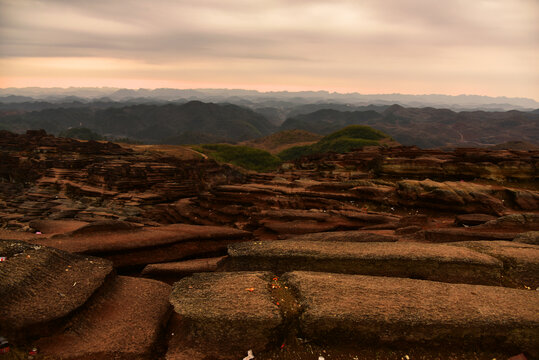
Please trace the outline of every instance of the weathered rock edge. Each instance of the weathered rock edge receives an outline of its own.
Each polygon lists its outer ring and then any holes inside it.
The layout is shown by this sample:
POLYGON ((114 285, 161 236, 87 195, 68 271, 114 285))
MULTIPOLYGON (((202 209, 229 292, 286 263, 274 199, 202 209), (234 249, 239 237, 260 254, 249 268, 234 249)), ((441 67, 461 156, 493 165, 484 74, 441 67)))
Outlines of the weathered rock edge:
POLYGON ((276 274, 282 274, 291 271, 312 271, 412 278, 455 283, 463 283, 493 285, 500 285, 503 268, 502 261, 469 249, 465 251, 455 251, 456 247, 446 245, 403 242, 391 243, 362 243, 278 240, 279 241, 247 242, 229 245, 228 250, 229 256, 223 263, 223 268, 227 271, 271 271, 276 274))
POLYGON ((0 256, 7 257, 6 261, 0 263, 0 333, 13 340, 19 338, 27 338, 37 335, 43 336, 55 330, 66 317, 79 308, 101 287, 113 277, 113 270, 112 263, 103 259, 69 253, 49 247, 28 244, 24 242, 0 240, 0 256))
POLYGON ((261 272, 239 272, 231 273, 224 272, 220 273, 197 273, 174 284, 170 299, 176 313, 181 317, 173 332, 179 334, 185 334, 185 342, 177 341, 169 343, 167 358, 181 358, 182 354, 190 348, 195 348, 203 349, 206 355, 213 355, 219 358, 227 358, 236 359, 246 355, 247 351, 251 349, 256 353, 265 349, 277 339, 282 322, 278 306, 273 303, 268 287, 271 277, 271 273, 261 272))
POLYGON ((419 280, 309 272, 291 272, 282 278, 293 288, 303 309, 300 319, 300 327, 305 337, 327 344, 362 343, 401 343, 433 346, 488 347, 518 352, 523 351, 537 352, 539 345, 539 292, 477 285, 451 284, 419 280))

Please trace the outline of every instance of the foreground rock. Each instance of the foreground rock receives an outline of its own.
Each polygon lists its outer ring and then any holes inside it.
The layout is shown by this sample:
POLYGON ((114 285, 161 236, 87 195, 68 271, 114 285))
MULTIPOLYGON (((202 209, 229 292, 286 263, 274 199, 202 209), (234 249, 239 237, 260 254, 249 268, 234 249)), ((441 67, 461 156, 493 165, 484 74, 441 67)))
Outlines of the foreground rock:
POLYGON ((366 344, 407 342, 406 344, 455 346, 459 348, 470 348, 488 347, 510 349, 516 354, 523 350, 536 351, 539 347, 539 292, 476 285, 450 284, 426 281, 365 276, 306 272, 294 272, 286 275, 286 280, 295 290, 304 311, 299 320, 300 329, 307 338, 329 344, 361 343, 366 344))
POLYGON ((210 356, 220 359, 236 359, 243 358, 250 349, 256 353, 263 350, 277 339, 277 331, 281 323, 278 307, 273 303, 267 286, 271 280, 271 274, 262 272, 240 272, 238 273, 217 273, 195 274, 174 284, 170 300, 180 318, 176 328, 171 330, 176 334, 183 334, 186 338, 176 337, 169 343, 167 360, 193 358, 197 352, 201 359, 210 356))
POLYGON ((127 277, 120 276, 93 298, 89 304, 72 319, 64 331, 57 335, 40 339, 36 344, 44 355, 60 359, 116 359, 120 360, 137 359, 154 359, 157 343, 168 318, 170 305, 167 300, 171 288, 167 285, 153 280, 127 277))
MULTIPOLYGON (((201 226, 185 224, 175 224, 166 226, 142 228, 132 226, 128 229, 116 229, 109 231, 88 231, 81 228, 72 233, 47 239, 33 240, 34 243, 45 245, 76 253, 90 254, 110 259, 116 267, 138 265, 177 260, 188 256, 219 253, 225 253, 227 245, 234 242, 244 241, 250 237, 249 232, 226 227, 206 226, 201 226)), ((96 226, 90 225, 90 230, 96 226)))
POLYGON ((229 245, 229 257, 224 265, 225 269, 233 271, 250 270, 264 270, 280 274, 290 271, 299 270, 401 277, 406 277, 456 283, 485 284, 500 284, 502 269, 502 262, 490 256, 471 250, 443 245, 410 243, 362 243, 280 240, 279 241, 249 242, 229 245))
POLYGON ((18 338, 26 338, 38 335, 42 336, 50 333, 56 329, 66 317, 85 303, 106 281, 113 269, 109 261, 102 259, 77 255, 54 249, 22 242, 0 240, 0 256, 6 257, 6 261, 0 262, 0 333, 14 340, 18 338))

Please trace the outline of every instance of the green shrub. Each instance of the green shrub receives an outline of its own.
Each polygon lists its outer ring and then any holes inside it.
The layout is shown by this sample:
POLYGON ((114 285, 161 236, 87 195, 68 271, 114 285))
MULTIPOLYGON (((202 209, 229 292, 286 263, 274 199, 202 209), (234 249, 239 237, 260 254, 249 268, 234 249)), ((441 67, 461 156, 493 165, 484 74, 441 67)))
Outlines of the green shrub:
POLYGON ((221 162, 230 163, 244 168, 249 170, 260 171, 267 171, 276 169, 281 163, 280 159, 263 150, 252 148, 245 146, 240 146, 224 144, 204 144, 193 148, 200 152, 204 153, 217 161, 221 162))
POLYGON ((286 149, 282 151, 277 155, 280 159, 284 161, 288 161, 300 158, 301 157, 311 155, 313 149, 312 145, 306 145, 304 146, 296 146, 286 149))
POLYGON ((77 128, 72 128, 62 131, 59 135, 59 137, 79 139, 82 140, 103 140, 103 137, 100 135, 87 128, 81 127, 77 128))
POLYGON ((324 137, 318 142, 312 145, 292 147, 281 152, 277 156, 284 161, 290 161, 305 156, 321 153, 333 152, 342 153, 368 146, 378 145, 380 140, 389 137, 382 132, 368 126, 356 125, 351 125, 324 137))

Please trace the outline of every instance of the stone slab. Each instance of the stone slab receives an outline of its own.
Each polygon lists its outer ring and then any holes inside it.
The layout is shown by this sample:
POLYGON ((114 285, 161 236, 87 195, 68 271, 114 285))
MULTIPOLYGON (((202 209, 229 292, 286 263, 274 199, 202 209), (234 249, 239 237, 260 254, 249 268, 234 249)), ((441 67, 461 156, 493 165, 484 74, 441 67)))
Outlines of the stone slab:
POLYGON ((496 258, 504 263, 504 275, 517 286, 527 286, 534 289, 539 287, 539 245, 528 244, 509 241, 498 241, 494 242, 488 241, 471 241, 451 244, 453 245, 465 247, 488 255, 496 258))
POLYGON ((329 344, 362 343, 400 343, 437 346, 486 347, 514 349, 515 353, 522 351, 536 351, 539 347, 539 292, 478 285, 452 284, 420 280, 309 272, 291 272, 283 278, 295 291, 304 310, 299 321, 301 331, 309 339, 329 344))
POLYGON ((263 272, 241 272, 231 273, 223 272, 221 273, 197 273, 190 277, 185 278, 174 284, 170 300, 181 320, 173 332, 185 334, 187 343, 178 342, 170 343, 167 358, 177 358, 189 348, 195 348, 205 349, 204 354, 213 355, 219 358, 230 356, 234 359, 243 358, 250 348, 256 353, 276 341, 278 328, 282 324, 278 306, 273 303, 269 289, 272 274, 263 272))
POLYGON ((233 271, 245 270, 254 271, 270 271, 280 274, 290 271, 299 270, 400 277, 407 277, 457 283, 488 284, 499 284, 502 270, 502 262, 490 256, 472 250, 445 245, 405 242, 383 243, 332 242, 310 241, 279 240, 275 241, 253 241, 229 245, 228 251, 229 257, 223 266, 226 270, 233 271))

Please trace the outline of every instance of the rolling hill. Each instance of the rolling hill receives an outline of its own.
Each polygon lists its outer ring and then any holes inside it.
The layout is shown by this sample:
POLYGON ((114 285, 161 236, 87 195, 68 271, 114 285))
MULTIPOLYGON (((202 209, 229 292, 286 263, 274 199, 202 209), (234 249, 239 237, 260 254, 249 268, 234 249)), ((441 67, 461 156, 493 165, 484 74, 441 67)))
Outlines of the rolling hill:
POLYGON ((295 146, 299 146, 310 145, 320 140, 322 136, 303 130, 293 129, 295 130, 284 130, 258 139, 246 141, 240 144, 247 146, 264 150, 274 154, 278 153, 288 148, 295 146))
POLYGON ((518 111, 498 112, 473 111, 457 112, 446 109, 424 108, 407 108, 397 105, 393 105, 380 114, 373 111, 352 111, 322 110, 288 119, 281 125, 281 129, 300 129, 310 131, 318 134, 325 135, 349 125, 366 125, 371 126, 386 133, 404 145, 416 145, 423 148, 450 147, 489 146, 509 141, 524 141, 539 144, 539 114, 518 111))
POLYGON ((262 116, 248 109, 234 105, 206 103, 198 101, 192 101, 184 104, 148 105, 139 105, 102 109, 97 109, 89 107, 75 108, 60 108, 0 116, 0 128, 16 132, 23 132, 29 129, 44 129, 49 133, 58 134, 63 131, 75 127, 84 127, 103 136, 111 138, 130 138, 151 143, 192 144, 203 143, 212 140, 235 142, 261 137, 272 133, 278 129, 262 116))
POLYGON ((387 135, 380 131, 367 126, 357 125, 351 125, 324 137, 315 144, 303 146, 297 146, 284 150, 277 155, 285 161, 299 158, 303 156, 308 156, 321 153, 333 152, 342 153, 361 148, 365 146, 386 145, 399 145, 387 135))

